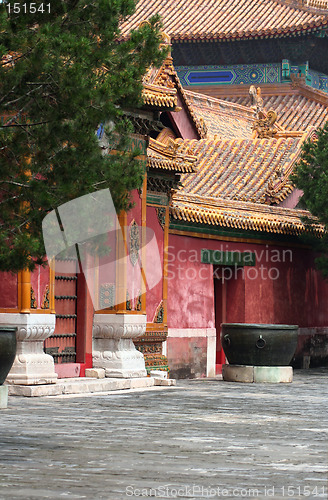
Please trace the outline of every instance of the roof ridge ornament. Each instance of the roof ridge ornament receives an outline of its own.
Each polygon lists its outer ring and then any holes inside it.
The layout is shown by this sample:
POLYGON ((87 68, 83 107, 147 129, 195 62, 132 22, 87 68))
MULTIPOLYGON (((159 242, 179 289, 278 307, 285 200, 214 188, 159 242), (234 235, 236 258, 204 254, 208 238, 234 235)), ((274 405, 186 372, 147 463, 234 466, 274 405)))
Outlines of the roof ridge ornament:
POLYGON ((161 30, 162 45, 171 45, 171 39, 170 35, 163 30, 161 30))
POLYGON ((160 142, 150 137, 149 140, 149 149, 150 149, 168 159, 182 160, 190 163, 194 163, 198 160, 198 156, 194 154, 191 148, 187 142, 179 138, 173 139, 169 137, 167 142, 165 143, 160 142))
POLYGON ((277 121, 278 116, 276 111, 272 108, 267 111, 264 109, 264 105, 260 87, 256 88, 252 84, 248 92, 251 98, 252 108, 256 114, 256 118, 252 127, 253 133, 253 139, 260 138, 260 139, 267 138, 279 138, 302 137, 304 131, 285 130, 277 121))
POLYGON ((274 126, 277 120, 277 113, 271 108, 267 113, 264 109, 264 105, 260 87, 255 88, 252 84, 249 90, 249 94, 251 98, 252 107, 256 114, 256 119, 253 125, 253 130, 258 138, 270 138, 275 137, 278 131, 274 126))
POLYGON ((249 94, 251 99, 252 107, 256 113, 258 115, 263 112, 263 100, 261 96, 261 88, 259 87, 256 88, 254 85, 251 85, 249 90, 249 94))
MULTIPOLYGON (((173 59, 171 55, 171 43, 170 36, 162 30, 160 32, 161 39, 160 48, 168 47, 168 52, 162 64, 159 68, 150 67, 145 75, 144 74, 143 80, 144 86, 151 86, 154 91, 162 89, 162 90, 175 91, 175 86, 173 80, 174 68, 173 63, 173 59)), ((144 21, 138 26, 150 25, 149 21, 144 21)))
POLYGON ((277 119, 277 113, 271 108, 266 114, 262 112, 262 116, 257 118, 253 126, 253 130, 257 133, 257 137, 261 139, 264 138, 273 138, 277 135, 278 131, 276 127, 274 127, 275 123, 277 119))

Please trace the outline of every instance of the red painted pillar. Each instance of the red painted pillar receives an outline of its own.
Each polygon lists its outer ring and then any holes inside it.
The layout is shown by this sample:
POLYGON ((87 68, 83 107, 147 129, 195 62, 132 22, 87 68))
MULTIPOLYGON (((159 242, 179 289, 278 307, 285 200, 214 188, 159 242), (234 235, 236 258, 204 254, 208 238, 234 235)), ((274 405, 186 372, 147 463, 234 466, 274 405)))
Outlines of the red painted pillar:
POLYGON ((221 330, 221 323, 225 323, 227 318, 227 281, 222 278, 214 280, 215 292, 215 320, 217 336, 216 366, 216 373, 222 373, 222 365, 226 363, 226 358, 224 352, 222 348, 220 336, 221 330))
POLYGON ((76 329, 77 327, 76 352, 76 361, 81 364, 81 369, 80 376, 84 376, 85 368, 92 368, 92 332, 94 312, 94 306, 89 292, 84 273, 79 273, 77 281, 77 322, 76 329))

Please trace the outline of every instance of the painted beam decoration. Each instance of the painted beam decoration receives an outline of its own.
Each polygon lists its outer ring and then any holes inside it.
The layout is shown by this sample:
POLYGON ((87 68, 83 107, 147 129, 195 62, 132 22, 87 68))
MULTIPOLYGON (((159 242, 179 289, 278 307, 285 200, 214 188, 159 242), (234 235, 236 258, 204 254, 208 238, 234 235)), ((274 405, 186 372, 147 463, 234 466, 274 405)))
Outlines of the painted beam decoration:
POLYGON ((278 63, 274 64, 262 64, 242 65, 220 66, 177 66, 176 70, 183 86, 202 85, 216 85, 239 84, 281 83, 282 79, 281 74, 281 64, 278 63))
POLYGON ((291 75, 301 75, 305 78, 306 84, 316 89, 328 92, 328 76, 309 68, 308 62, 301 64, 297 64, 292 62, 287 59, 283 59, 281 63, 253 64, 222 66, 204 65, 206 66, 177 66, 176 70, 182 85, 186 87, 192 86, 213 85, 251 85, 287 83, 291 81, 291 75))
POLYGON ((222 251, 218 250, 202 249, 201 252, 201 263, 218 265, 231 266, 255 266, 256 262, 255 253, 250 252, 230 251, 222 251))

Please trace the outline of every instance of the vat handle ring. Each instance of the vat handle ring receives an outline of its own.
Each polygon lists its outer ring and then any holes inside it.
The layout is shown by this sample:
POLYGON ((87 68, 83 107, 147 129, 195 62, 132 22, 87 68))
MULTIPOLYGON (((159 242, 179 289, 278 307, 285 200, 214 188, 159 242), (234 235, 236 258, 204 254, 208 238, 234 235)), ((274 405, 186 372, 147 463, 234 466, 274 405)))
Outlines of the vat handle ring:
POLYGON ((231 340, 228 334, 224 335, 224 340, 227 346, 230 346, 231 342, 231 340))
POLYGON ((256 342, 256 347, 259 349, 263 349, 265 347, 266 343, 265 339, 262 338, 262 335, 259 335, 259 337, 257 341, 256 342))

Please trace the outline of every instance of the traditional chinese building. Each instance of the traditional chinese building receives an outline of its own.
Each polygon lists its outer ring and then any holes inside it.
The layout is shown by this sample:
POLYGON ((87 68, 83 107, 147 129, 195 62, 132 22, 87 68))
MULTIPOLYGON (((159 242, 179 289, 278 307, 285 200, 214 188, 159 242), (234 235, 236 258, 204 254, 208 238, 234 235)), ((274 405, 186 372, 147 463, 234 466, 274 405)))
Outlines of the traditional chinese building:
MULTIPOLYGON (((198 159, 197 172, 182 177, 182 186, 173 197, 170 210, 169 242, 171 253, 171 278, 168 287, 168 330, 167 353, 172 374, 184 376, 212 374, 223 358, 219 340, 220 322, 296 323, 300 325, 299 347, 294 361, 296 365, 325 362, 327 351, 326 285, 314 269, 312 252, 303 246, 298 236, 305 230, 300 218, 302 213, 297 206, 300 194, 290 182, 290 177, 304 141, 327 120, 327 81, 328 69, 324 55, 327 48, 328 3, 317 1, 228 1, 222 0, 204 5, 197 2, 165 2, 156 5, 156 10, 162 16, 165 31, 171 36, 173 63, 194 113, 205 125, 208 134, 199 141, 189 140, 183 142, 198 159), (231 267, 231 252, 246 252, 254 256, 255 267, 240 264, 237 268, 231 267), (221 276, 224 268, 238 270, 229 280, 221 276), (269 279, 259 272, 261 267, 271 272, 269 279), (315 303, 307 307, 313 298, 315 303)), ((151 3, 143 0, 138 3, 136 14, 125 24, 127 32, 152 10, 151 3)), ((184 137, 176 129, 176 137, 184 137)))
MULTIPOLYGON (((172 377, 214 376, 224 361, 219 337, 221 322, 272 323, 298 324, 300 329, 298 350, 294 362, 297 366, 326 363, 328 354, 328 286, 315 269, 313 252, 299 238, 306 230, 301 218, 305 213, 297 207, 300 193, 291 185, 290 176, 303 144, 326 119, 328 104, 326 60, 328 11, 326 1, 288 2, 270 0, 216 1, 205 7, 198 2, 167 1, 155 6, 147 0, 140 0, 136 13, 124 27, 124 34, 156 11, 162 14, 165 32, 171 37, 172 51, 161 68, 149 70, 144 79, 144 107, 131 113, 135 128, 133 141, 142 152, 140 159, 147 165, 143 188, 133 193, 134 209, 118 218, 124 240, 114 248, 118 264, 105 272, 101 262, 90 267, 95 285, 96 306, 87 287, 88 276, 78 273, 75 260, 62 261, 54 270, 46 269, 3 276, 0 322, 18 325, 19 351, 8 381, 19 384, 53 383, 57 376, 83 376, 86 367, 105 368, 107 377, 141 377, 152 369, 169 370, 172 377), (148 227, 156 237, 157 259, 147 239, 148 227), (128 258, 121 260, 127 248, 128 258)), ((323 229, 318 225, 316 231, 318 238, 323 229)), ((100 128, 100 142, 104 139, 100 128)))

